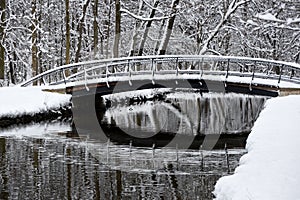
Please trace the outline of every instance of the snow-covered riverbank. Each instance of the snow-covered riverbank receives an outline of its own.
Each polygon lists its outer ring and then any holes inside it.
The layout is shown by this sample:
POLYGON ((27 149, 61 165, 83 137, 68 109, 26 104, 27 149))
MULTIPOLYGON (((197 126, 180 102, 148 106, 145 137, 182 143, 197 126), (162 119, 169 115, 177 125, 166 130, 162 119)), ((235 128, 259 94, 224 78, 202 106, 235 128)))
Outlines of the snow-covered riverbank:
POLYGON ((300 192, 299 188, 300 182, 300 156, 299 152, 300 138, 300 96, 290 96, 286 97, 281 97, 268 100, 266 107, 263 111, 255 124, 247 141, 247 149, 248 153, 243 156, 240 161, 240 165, 235 171, 233 175, 221 178, 217 183, 214 192, 217 200, 272 200, 276 199, 281 200, 296 199, 300 199, 300 192))
POLYGON ((0 118, 5 117, 19 117, 25 115, 33 115, 49 111, 50 110, 56 110, 63 107, 68 106, 70 102, 71 95, 60 94, 42 91, 42 88, 36 87, 30 87, 26 88, 20 87, 5 87, 0 89, 0 118))

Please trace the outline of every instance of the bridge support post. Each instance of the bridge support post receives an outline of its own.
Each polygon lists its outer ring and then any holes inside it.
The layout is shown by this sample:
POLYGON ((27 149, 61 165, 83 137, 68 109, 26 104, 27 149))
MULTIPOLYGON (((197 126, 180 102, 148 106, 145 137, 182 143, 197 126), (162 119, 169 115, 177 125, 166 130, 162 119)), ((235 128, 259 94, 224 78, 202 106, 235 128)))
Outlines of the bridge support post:
POLYGON ((178 58, 176 58, 176 76, 178 76, 179 72, 179 68, 178 63, 179 65, 178 61, 178 58))
POLYGON ((199 59, 199 70, 200 78, 199 78, 201 81, 203 74, 203 59, 202 57, 200 61, 199 59))
POLYGON ((230 61, 228 58, 227 63, 226 76, 226 80, 228 78, 229 74, 229 69, 230 65, 229 67, 230 63, 229 65, 230 61))
POLYGON ((282 75, 283 66, 284 65, 280 66, 279 75, 278 84, 278 88, 281 81, 282 75))
POLYGON ((62 69, 61 68, 61 72, 63 76, 63 79, 66 86, 66 75, 64 70, 62 69))

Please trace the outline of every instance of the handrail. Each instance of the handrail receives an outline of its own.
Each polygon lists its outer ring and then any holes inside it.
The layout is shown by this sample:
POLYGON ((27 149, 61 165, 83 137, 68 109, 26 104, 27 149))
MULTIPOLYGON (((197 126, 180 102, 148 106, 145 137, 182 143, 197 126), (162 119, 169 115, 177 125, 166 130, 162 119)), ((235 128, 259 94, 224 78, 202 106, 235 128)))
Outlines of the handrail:
POLYGON ((195 63, 194 69, 189 70, 197 72, 202 76, 204 72, 203 68, 205 63, 210 62, 215 63, 209 68, 211 69, 205 71, 207 73, 216 71, 223 71, 226 76, 226 80, 230 76, 231 72, 237 72, 241 75, 251 72, 253 78, 262 76, 259 72, 259 70, 268 70, 264 78, 278 79, 278 83, 282 80, 291 80, 291 82, 296 82, 300 84, 300 65, 296 63, 255 58, 226 56, 202 55, 163 55, 161 56, 146 56, 130 57, 96 60, 65 65, 48 70, 20 84, 20 86, 25 87, 41 80, 46 81, 46 77, 49 76, 49 83, 47 84, 52 84, 64 82, 66 83, 74 81, 78 77, 84 75, 86 80, 88 73, 103 69, 102 75, 106 76, 114 74, 117 74, 116 71, 121 68, 123 73, 128 73, 132 76, 130 65, 137 65, 144 66, 144 70, 136 70, 143 72, 148 71, 152 73, 153 75, 162 71, 169 70, 173 70, 174 74, 178 74, 181 70, 178 65, 181 64, 188 64, 191 62, 195 63), (57 75, 57 73, 61 73, 61 77, 58 81, 51 83, 51 76, 57 75), (172 62, 174 66, 171 68, 164 69, 159 65, 170 64, 172 62), (270 74, 270 65, 272 70, 276 66, 278 68, 274 75, 270 74), (254 65, 254 70, 251 71, 251 67, 245 72, 246 65, 254 65), (215 69, 217 64, 224 62, 222 70, 222 63, 219 67, 219 69, 215 69), (154 63, 155 67, 150 67, 146 69, 146 65, 152 66, 154 63), (243 68, 243 70, 238 71, 238 66, 243 68), (198 63, 199 67, 195 67, 198 63), (284 73, 290 73, 287 75, 284 73))

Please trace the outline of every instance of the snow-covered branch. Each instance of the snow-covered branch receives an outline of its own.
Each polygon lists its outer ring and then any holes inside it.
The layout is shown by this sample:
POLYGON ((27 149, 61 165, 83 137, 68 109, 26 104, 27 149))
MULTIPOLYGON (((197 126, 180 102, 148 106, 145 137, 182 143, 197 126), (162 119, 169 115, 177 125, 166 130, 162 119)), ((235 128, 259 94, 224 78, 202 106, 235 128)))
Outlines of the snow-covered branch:
POLYGON ((278 19, 275 15, 272 14, 267 12, 267 13, 260 14, 256 14, 255 17, 255 18, 269 22, 277 22, 283 24, 291 25, 292 24, 299 24, 300 22, 300 18, 288 18, 285 20, 278 19))
POLYGON ((139 16, 131 12, 126 9, 121 8, 123 9, 119 10, 122 12, 120 13, 125 13, 134 18, 138 20, 145 21, 159 21, 164 20, 169 18, 169 16, 161 17, 146 18, 144 17, 139 16))
POLYGON ((206 40, 203 42, 202 47, 203 48, 199 49, 199 54, 201 55, 205 53, 207 51, 209 43, 211 42, 220 30, 225 23, 227 22, 231 15, 235 12, 238 7, 250 1, 251 0, 244 0, 237 2, 235 1, 237 0, 233 0, 228 7, 226 13, 222 18, 215 28, 213 30, 206 40))
POLYGON ((148 2, 146 0, 142 0, 151 10, 155 10, 161 13, 162 14, 164 14, 164 11, 160 9, 158 9, 158 8, 153 6, 148 2))

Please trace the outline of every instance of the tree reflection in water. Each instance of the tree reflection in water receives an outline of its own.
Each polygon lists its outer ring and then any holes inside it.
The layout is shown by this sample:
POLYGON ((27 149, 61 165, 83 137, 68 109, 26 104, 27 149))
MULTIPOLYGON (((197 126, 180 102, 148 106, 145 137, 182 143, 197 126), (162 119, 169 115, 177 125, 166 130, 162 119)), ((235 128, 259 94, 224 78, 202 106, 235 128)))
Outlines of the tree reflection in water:
MULTIPOLYGON (((85 139, 73 139, 56 132, 45 134, 41 132, 40 136, 25 135, 19 136, 0 136, 0 199, 125 199, 211 199, 214 185, 219 178, 227 173, 225 154, 223 150, 208 151, 165 149, 155 149, 153 155, 153 148, 140 148, 123 145, 123 146, 92 141, 85 139), (204 166, 202 164, 201 153, 204 158, 204 166)), ((244 150, 229 150, 230 158, 230 168, 235 168, 244 150)))

